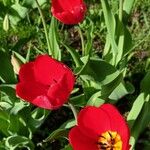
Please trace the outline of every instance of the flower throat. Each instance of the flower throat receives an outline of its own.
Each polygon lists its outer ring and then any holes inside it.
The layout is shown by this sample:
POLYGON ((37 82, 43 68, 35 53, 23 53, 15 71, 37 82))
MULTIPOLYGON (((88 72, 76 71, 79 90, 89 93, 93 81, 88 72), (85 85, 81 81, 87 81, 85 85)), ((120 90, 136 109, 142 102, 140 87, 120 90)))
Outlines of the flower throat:
POLYGON ((108 131, 103 133, 102 133, 98 139, 98 143, 97 144, 99 150, 122 150, 122 141, 120 135, 116 132, 112 131, 108 131))

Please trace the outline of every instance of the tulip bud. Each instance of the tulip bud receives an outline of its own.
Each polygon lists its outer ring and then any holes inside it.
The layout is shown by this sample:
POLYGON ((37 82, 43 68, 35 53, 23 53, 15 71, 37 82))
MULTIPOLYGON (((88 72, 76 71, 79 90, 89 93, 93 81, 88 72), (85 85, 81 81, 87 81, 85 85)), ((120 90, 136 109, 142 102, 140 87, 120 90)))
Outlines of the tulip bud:
POLYGON ((13 55, 11 55, 11 63, 13 67, 14 72, 17 74, 19 74, 19 69, 20 71, 21 64, 17 58, 13 55))
POLYGON ((6 14, 3 21, 3 29, 7 32, 9 29, 9 16, 10 15, 6 14))
POLYGON ((87 8, 86 7, 86 3, 85 5, 84 0, 62 0, 64 1, 60 0, 52 0, 52 4, 51 9, 52 15, 61 22, 65 24, 71 25, 76 24, 77 24, 83 21, 87 8))

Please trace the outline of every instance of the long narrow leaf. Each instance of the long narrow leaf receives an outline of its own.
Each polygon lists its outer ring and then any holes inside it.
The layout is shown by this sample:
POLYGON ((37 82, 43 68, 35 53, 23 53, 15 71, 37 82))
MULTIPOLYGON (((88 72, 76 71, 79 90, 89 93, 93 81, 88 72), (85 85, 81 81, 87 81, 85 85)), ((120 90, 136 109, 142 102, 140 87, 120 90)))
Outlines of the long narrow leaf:
POLYGON ((135 1, 136 0, 124 0, 123 10, 125 11, 128 16, 130 14, 135 1))
POLYGON ((107 0, 101 0, 102 6, 103 11, 106 25, 109 36, 109 40, 111 41, 112 51, 114 55, 116 55, 118 51, 118 48, 115 41, 115 32, 116 24, 114 16, 112 13, 107 0))
POLYGON ((57 31, 57 27, 56 20, 52 17, 50 26, 49 35, 49 39, 51 48, 53 53, 53 57, 59 60, 61 60, 61 51, 59 47, 59 45, 57 39, 58 38, 57 31))

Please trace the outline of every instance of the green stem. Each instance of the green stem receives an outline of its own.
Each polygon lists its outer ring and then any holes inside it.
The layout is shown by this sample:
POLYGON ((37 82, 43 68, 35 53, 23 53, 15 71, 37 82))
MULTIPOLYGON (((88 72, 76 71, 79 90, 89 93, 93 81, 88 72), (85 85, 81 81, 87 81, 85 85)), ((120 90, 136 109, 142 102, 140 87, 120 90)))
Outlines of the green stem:
POLYGON ((72 111, 76 122, 76 126, 78 124, 77 119, 77 111, 75 107, 74 108, 73 104, 69 103, 68 104, 72 111))
POLYGON ((31 46, 31 42, 30 40, 28 51, 27 49, 26 62, 29 62, 30 58, 31 47, 32 45, 31 46))
POLYGON ((86 54, 84 46, 84 40, 82 32, 79 26, 78 28, 78 32, 80 36, 81 40, 82 52, 83 55, 87 55, 86 54))
POLYGON ((48 48, 48 53, 49 55, 53 55, 50 45, 49 37, 48 36, 48 32, 46 26, 46 24, 43 13, 42 12, 42 11, 38 2, 38 0, 35 0, 37 5, 37 7, 41 17, 44 29, 46 39, 48 48))
POLYGON ((123 13, 123 1, 125 0, 120 0, 119 3, 119 19, 122 23, 123 13))

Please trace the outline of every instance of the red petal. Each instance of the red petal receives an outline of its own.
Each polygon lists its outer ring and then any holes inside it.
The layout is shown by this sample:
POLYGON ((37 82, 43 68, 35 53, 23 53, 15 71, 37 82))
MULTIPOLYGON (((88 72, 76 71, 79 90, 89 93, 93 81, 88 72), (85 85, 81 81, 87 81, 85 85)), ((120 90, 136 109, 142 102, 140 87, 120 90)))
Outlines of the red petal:
POLYGON ((65 72, 71 72, 70 74, 72 73, 70 69, 65 66, 65 65, 60 62, 59 62, 52 58, 47 55, 40 55, 40 57, 39 55, 35 61, 34 67, 35 69, 34 68, 35 75, 37 82, 39 82, 46 85, 50 85, 55 79, 57 81, 58 80, 63 76, 65 72))
POLYGON ((35 81, 34 72, 34 62, 29 62, 31 63, 27 63, 22 65, 20 70, 19 73, 19 78, 21 82, 24 81, 28 81, 26 82, 30 81, 28 82, 33 81, 35 81))
POLYGON ((33 83, 26 83, 20 82, 22 83, 17 84, 16 89, 16 94, 20 97, 33 104, 39 107, 47 109, 55 109, 54 105, 53 107, 50 101, 46 95, 48 90, 47 88, 43 87, 44 86, 36 83, 31 82, 33 83))
POLYGON ((106 131, 110 130, 111 125, 110 123, 112 120, 111 121, 109 117, 106 112, 101 109, 96 107, 90 106, 88 106, 81 110, 78 116, 78 125, 80 129, 81 130, 85 133, 84 134, 90 137, 95 139, 97 141, 98 138, 100 134, 106 131))
POLYGON ((107 114, 111 121, 110 124, 111 122, 111 130, 113 131, 117 131, 120 135, 123 142, 123 150, 129 150, 129 141, 130 135, 128 126, 124 119, 120 114, 119 112, 113 105, 109 104, 105 104, 100 107, 100 109, 102 109, 107 114))
POLYGON ((52 7, 54 8, 56 12, 61 13, 62 11, 66 11, 70 10, 74 7, 79 5, 83 2, 80 0, 68 0, 70 1, 66 0, 52 0, 52 7))
POLYGON ((45 86, 38 84, 40 83, 32 82, 21 82, 17 84, 16 87, 16 94, 20 97, 32 103, 32 101, 36 98, 41 95, 46 95, 48 88, 44 87, 45 86))
POLYGON ((54 16, 61 22, 65 24, 77 24, 80 22, 77 22, 75 18, 74 17, 74 16, 71 12, 67 11, 60 13, 54 13, 54 16))
POLYGON ((64 87, 68 87, 67 88, 70 93, 73 89, 75 81, 75 77, 73 73, 71 72, 73 71, 67 70, 70 68, 65 67, 66 69, 66 71, 63 77, 62 76, 62 80, 59 80, 62 82, 60 82, 64 87))
POLYGON ((74 127, 74 129, 73 127, 69 133, 69 139, 71 146, 72 144, 73 150, 98 150, 97 144, 96 142, 98 141, 95 141, 92 139, 88 137, 81 132, 78 127, 74 127))
POLYGON ((47 94, 49 98, 50 99, 53 106, 55 107, 59 107, 65 103, 68 99, 71 92, 73 88, 74 82, 74 77, 68 73, 68 74, 66 73, 58 82, 52 85, 51 86, 49 89, 47 94))
POLYGON ((80 21, 81 23, 84 18, 86 11, 86 6, 83 2, 83 4, 73 8, 73 10, 71 12, 74 17, 74 19, 76 23, 78 22, 79 23, 80 21))
POLYGON ((51 102, 47 96, 43 95, 37 97, 32 101, 32 105, 33 104, 39 107, 46 109, 54 109, 58 108, 54 106, 51 104, 51 102))

